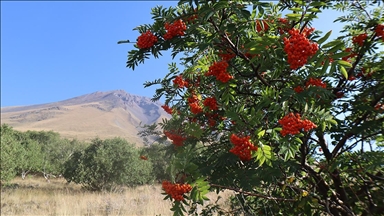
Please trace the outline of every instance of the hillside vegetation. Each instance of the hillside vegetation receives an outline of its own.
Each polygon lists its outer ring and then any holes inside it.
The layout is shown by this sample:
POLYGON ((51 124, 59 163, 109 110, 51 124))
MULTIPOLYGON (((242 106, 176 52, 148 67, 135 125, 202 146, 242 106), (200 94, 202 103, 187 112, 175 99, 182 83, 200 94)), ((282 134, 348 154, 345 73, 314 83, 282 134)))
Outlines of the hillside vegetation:
MULTIPOLYGON (((28 131, 24 132, 18 131, 3 123, 0 130, 1 134, 1 215, 170 215, 171 202, 163 199, 161 181, 170 177, 168 171, 170 158, 167 152, 174 150, 172 145, 166 144, 155 144, 145 147, 136 147, 122 138, 104 139, 95 138, 90 142, 84 142, 63 138, 57 133, 50 131, 28 131)), ((226 192, 220 194, 212 193, 208 195, 214 203, 207 202, 204 204, 217 208, 230 208, 230 198, 233 193, 226 192)))
POLYGON ((2 147, 1 162, 1 182, 6 183, 18 176, 24 179, 31 174, 41 174, 48 181, 53 177, 63 176, 69 182, 74 182, 89 190, 98 191, 115 189, 121 186, 134 186, 157 182, 169 177, 165 174, 169 163, 169 156, 166 155, 166 151, 172 150, 171 146, 166 144, 162 145, 153 145, 146 147, 137 147, 124 139, 116 137, 116 138, 102 140, 97 137, 90 142, 85 142, 61 138, 59 134, 52 131, 28 131, 24 132, 18 131, 3 123, 1 126, 1 143, 2 147))

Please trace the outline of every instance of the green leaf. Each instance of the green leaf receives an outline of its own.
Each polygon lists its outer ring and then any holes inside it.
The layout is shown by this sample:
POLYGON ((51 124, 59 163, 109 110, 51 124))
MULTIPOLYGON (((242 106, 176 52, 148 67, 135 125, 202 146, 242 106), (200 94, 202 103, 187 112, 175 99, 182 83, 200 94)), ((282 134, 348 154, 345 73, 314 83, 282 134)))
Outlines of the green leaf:
POLYGON ((328 50, 326 51, 330 54, 332 54, 340 50, 344 45, 343 43, 339 43, 337 44, 328 50))
POLYGON ((317 8, 311 8, 307 11, 312 12, 316 12, 314 13, 320 12, 322 11, 317 8))
POLYGON ((336 46, 340 44, 342 44, 344 43, 340 40, 335 40, 331 41, 323 45, 322 48, 327 48, 336 46))
POLYGON ((186 129, 187 133, 194 136, 194 137, 199 138, 203 135, 204 131, 201 128, 197 123, 192 123, 188 124, 188 125, 186 129))
POLYGON ((302 140, 298 137, 295 137, 294 139, 297 143, 302 144, 303 144, 302 140))
POLYGON ((350 68, 351 66, 352 68, 352 64, 346 61, 342 60, 337 60, 336 63, 342 66, 350 68))
POLYGON ((325 56, 323 55, 319 55, 315 58, 315 56, 311 58, 314 58, 313 62, 314 61, 316 61, 316 62, 313 68, 315 69, 319 68, 322 63, 324 63, 325 56))
POLYGON ((323 131, 324 132, 326 128, 326 123, 325 122, 321 122, 321 131, 323 131))
POLYGON ((264 162, 267 163, 268 166, 271 166, 272 164, 271 162, 273 158, 273 155, 271 147, 267 145, 260 145, 259 149, 255 152, 252 153, 255 155, 256 155, 256 161, 260 162, 259 163, 259 167, 260 165, 261 167, 264 162))
POLYGON ((333 54, 332 57, 334 59, 339 59, 343 57, 345 57, 351 54, 348 52, 338 52, 340 53, 333 54))
POLYGON ((328 122, 334 125, 337 125, 338 124, 336 120, 332 119, 328 120, 328 122))
MULTIPOLYGON (((293 8, 289 8, 289 10, 297 12, 301 12, 304 10, 302 8, 294 7, 293 8)), ((301 17, 301 14, 300 15, 301 17)))
POLYGON ((344 66, 340 65, 338 67, 341 73, 345 78, 346 79, 348 79, 348 74, 344 66))
POLYGON ((304 5, 306 3, 302 0, 294 0, 294 2, 300 5, 304 5))
POLYGON ((203 195, 202 198, 207 201, 211 200, 207 197, 208 196, 203 195))
POLYGON ((213 6, 215 11, 223 9, 227 7, 228 7, 228 1, 221 1, 217 3, 213 6))
POLYGON ((330 62, 329 58, 326 58, 322 69, 321 70, 321 74, 325 74, 326 73, 329 66, 329 62, 330 62))
POLYGON ((216 11, 210 10, 203 18, 204 21, 206 21, 210 19, 211 17, 215 12, 216 11))
POLYGON ((330 36, 332 32, 332 30, 329 31, 329 32, 325 34, 322 38, 320 38, 317 42, 319 45, 325 42, 330 36))
POLYGON ((258 132, 257 135, 259 139, 264 136, 265 132, 265 130, 261 130, 263 131, 258 132))
POLYGON ((296 20, 300 19, 302 15, 300 14, 296 14, 292 13, 290 14, 286 14, 286 16, 287 16, 289 20, 296 20))

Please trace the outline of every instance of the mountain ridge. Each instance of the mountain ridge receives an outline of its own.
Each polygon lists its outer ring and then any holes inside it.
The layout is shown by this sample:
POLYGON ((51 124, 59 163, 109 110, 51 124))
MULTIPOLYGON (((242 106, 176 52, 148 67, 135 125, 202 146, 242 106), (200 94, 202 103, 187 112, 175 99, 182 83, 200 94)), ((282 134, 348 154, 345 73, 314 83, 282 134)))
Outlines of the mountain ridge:
POLYGON ((161 103, 152 101, 148 97, 130 94, 122 90, 114 90, 105 92, 99 91, 83 95, 56 102, 24 106, 6 107, 1 107, 1 122, 8 124, 17 130, 25 131, 28 130, 51 130, 59 133, 64 137, 77 139, 86 141, 96 137, 104 139, 118 136, 126 139, 139 145, 143 144, 142 139, 136 135, 140 130, 139 124, 151 124, 162 121, 162 119, 171 117, 161 108, 161 103))

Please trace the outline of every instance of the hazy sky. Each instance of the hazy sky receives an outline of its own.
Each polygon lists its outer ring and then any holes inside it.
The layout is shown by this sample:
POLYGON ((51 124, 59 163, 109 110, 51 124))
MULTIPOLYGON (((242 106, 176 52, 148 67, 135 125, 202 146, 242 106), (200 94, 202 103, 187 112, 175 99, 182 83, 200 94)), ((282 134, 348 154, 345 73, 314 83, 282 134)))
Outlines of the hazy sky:
MULTIPOLYGON (((143 88, 143 82, 163 77, 167 73, 168 63, 172 61, 170 56, 164 56, 159 59, 147 60, 145 65, 139 65, 135 71, 126 68, 127 53, 133 46, 129 44, 117 45, 117 41, 128 39, 135 42, 139 34, 131 29, 141 24, 151 23, 150 9, 157 5, 171 6, 176 5, 177 1, 86 1, 82 2, 70 1, 41 1, 37 2, 19 1, 1 1, 1 106, 29 105, 54 102, 98 91, 105 91, 121 89, 133 94, 151 97, 156 88, 143 88)), ((337 15, 333 12, 327 12, 320 16, 321 20, 315 22, 314 26, 318 29, 328 31, 332 28, 335 33, 340 30, 340 25, 332 24, 337 15)))

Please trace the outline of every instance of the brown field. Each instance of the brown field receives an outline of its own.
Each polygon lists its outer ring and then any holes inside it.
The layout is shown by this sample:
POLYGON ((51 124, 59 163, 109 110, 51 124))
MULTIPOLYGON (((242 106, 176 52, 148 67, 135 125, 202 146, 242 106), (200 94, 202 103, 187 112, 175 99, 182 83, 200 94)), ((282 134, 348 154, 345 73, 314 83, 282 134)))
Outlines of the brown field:
MULTIPOLYGON (((91 192, 82 190, 80 186, 72 183, 68 184, 64 179, 52 179, 50 183, 46 182, 43 178, 31 177, 25 179, 17 178, 12 181, 10 185, 18 185, 11 187, 6 186, 1 188, 1 215, 65 215, 72 216, 81 215, 85 216, 98 215, 172 215, 170 208, 171 204, 169 200, 163 200, 164 196, 161 193, 161 185, 147 185, 134 188, 125 188, 119 192, 91 192)), ((230 196, 231 192, 225 192, 219 195, 223 197, 221 205, 225 205, 225 201, 230 196)), ((216 200, 217 195, 214 193, 207 195, 212 200, 216 200)))

